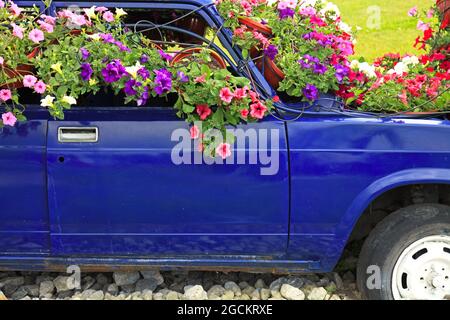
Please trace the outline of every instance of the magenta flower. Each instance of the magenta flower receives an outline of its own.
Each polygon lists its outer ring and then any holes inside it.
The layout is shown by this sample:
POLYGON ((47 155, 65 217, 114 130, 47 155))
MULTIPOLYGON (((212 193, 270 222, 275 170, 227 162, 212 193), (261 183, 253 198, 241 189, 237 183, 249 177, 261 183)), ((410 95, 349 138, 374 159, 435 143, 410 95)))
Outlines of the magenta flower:
POLYGON ((158 51, 160 56, 161 56, 161 58, 167 61, 173 60, 172 59, 173 57, 169 54, 166 53, 162 50, 160 50, 158 51))
POLYGON ((24 87, 29 88, 33 88, 37 81, 37 78, 35 76, 31 75, 25 75, 23 79, 23 83, 24 87))
POLYGON ((0 101, 5 102, 11 99, 12 98, 12 94, 10 90, 8 89, 3 89, 1 90, 0 91, 0 101))
POLYGON ((33 29, 29 34, 28 38, 33 42, 37 44, 45 39, 44 37, 44 33, 41 30, 37 29, 33 29))
POLYGON ((17 119, 12 112, 6 112, 8 113, 3 113, 2 116, 3 124, 5 125, 14 126, 17 120, 17 119))
POLYGON ((293 9, 289 8, 287 8, 279 10, 279 18, 282 19, 291 18, 295 15, 295 11, 293 9))
POLYGON ((47 88, 46 84, 42 81, 38 81, 34 86, 34 88, 35 92, 41 94, 45 93, 45 92, 47 88))
POLYGON ((150 72, 144 67, 140 68, 137 72, 137 73, 143 80, 147 80, 150 76, 150 72))
POLYGON ((416 6, 412 8, 408 11, 408 15, 411 17, 413 17, 417 16, 418 12, 417 6, 416 6))

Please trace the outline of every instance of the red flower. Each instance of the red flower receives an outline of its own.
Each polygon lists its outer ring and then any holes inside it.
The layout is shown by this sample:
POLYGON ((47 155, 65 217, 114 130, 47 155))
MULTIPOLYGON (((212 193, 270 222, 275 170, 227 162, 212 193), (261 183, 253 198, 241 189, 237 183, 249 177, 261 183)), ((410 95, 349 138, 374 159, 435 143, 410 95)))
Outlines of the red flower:
POLYGON ((425 42, 432 38, 433 36, 433 31, 431 28, 424 31, 424 36, 423 41, 425 42))
POLYGON ((249 111, 248 109, 242 109, 240 113, 242 118, 246 119, 248 117, 249 111))
POLYGON ((208 105, 204 104, 200 105, 198 105, 196 106, 196 110, 198 114, 199 115, 201 120, 205 120, 212 112, 208 105))
POLYGON ((278 103, 280 100, 279 96, 275 95, 277 96, 274 96, 272 100, 273 100, 274 103, 278 103))
POLYGON ((221 100, 226 103, 228 104, 231 103, 232 99, 233 99, 234 95, 229 88, 226 87, 221 89, 219 95, 221 100))

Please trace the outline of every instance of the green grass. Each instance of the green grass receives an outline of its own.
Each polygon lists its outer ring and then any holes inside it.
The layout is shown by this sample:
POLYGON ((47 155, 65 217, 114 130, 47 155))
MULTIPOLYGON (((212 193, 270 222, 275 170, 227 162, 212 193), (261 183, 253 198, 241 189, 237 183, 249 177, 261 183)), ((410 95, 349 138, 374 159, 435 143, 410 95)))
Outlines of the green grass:
POLYGON ((357 26, 363 28, 357 34, 356 52, 355 57, 365 57, 367 61, 373 61, 373 59, 389 52, 404 54, 409 53, 417 54, 418 52, 413 46, 415 39, 421 33, 416 28, 417 20, 408 16, 407 13, 409 9, 417 5, 420 10, 425 10, 432 6, 435 0, 330 0, 338 5, 342 13, 343 21, 349 24, 355 32, 357 26), (381 11, 380 28, 378 29, 368 27, 368 23, 370 15, 367 9, 372 6, 378 6, 381 11))

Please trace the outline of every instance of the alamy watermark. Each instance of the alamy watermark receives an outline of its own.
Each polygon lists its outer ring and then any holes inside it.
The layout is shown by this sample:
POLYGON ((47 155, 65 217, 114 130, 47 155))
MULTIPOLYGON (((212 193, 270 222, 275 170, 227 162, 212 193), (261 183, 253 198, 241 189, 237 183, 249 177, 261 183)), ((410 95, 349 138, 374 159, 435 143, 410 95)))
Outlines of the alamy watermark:
MULTIPOLYGON (((256 165, 260 167, 260 174, 267 176, 275 175, 279 172, 280 162, 280 140, 284 131, 280 133, 281 129, 249 128, 244 129, 240 128, 227 130, 227 136, 234 136, 233 143, 230 144, 232 151, 230 155, 224 159, 218 156, 212 157, 206 152, 199 152, 199 140, 193 140, 189 130, 185 128, 180 128, 173 131, 171 135, 171 141, 178 142, 173 148, 171 154, 172 162, 176 165, 256 165)), ((227 141, 223 136, 221 132, 215 129, 204 132, 205 136, 215 141, 216 145, 227 141)), ((194 124, 199 128, 201 133, 201 122, 194 124)))

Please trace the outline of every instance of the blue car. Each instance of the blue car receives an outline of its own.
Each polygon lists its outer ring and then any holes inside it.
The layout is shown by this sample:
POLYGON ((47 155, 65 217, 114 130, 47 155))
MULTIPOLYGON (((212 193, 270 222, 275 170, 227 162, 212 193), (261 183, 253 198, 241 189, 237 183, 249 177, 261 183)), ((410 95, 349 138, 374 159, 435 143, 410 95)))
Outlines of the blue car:
MULTIPOLYGON (((353 241, 366 239, 360 253, 357 272, 359 289, 367 299, 442 299, 450 294, 450 124, 446 117, 379 117, 368 114, 344 112, 332 97, 324 96, 312 107, 303 107, 295 102, 279 102, 275 114, 258 123, 237 127, 247 134, 251 130, 269 133, 268 143, 234 145, 233 154, 243 154, 242 160, 228 163, 195 163, 196 150, 179 157, 180 136, 174 135, 180 128, 188 131, 188 125, 178 117, 170 101, 155 101, 149 109, 122 105, 106 94, 93 97, 67 111, 64 120, 55 120, 31 98, 26 114, 28 121, 0 129, 0 270, 61 271, 72 265, 79 265, 82 270, 122 270, 154 268, 287 273, 331 272, 338 263, 346 246, 353 241)), ((94 5, 125 8, 130 25, 146 17, 164 19, 164 12, 196 10, 197 24, 219 29, 223 21, 210 0, 159 1, 83 2, 54 1, 49 13, 73 5, 86 7, 94 5)), ((252 62, 245 63, 239 48, 232 45, 230 30, 220 28, 219 39, 222 45, 216 48, 228 61, 230 69, 245 76, 251 74, 263 92, 274 92, 263 75, 252 62)), ((32 6, 34 1, 18 1, 20 6, 32 6)), ((180 37, 197 38, 189 32, 180 37)), ((192 21, 186 21, 187 29, 193 26, 192 21)))

